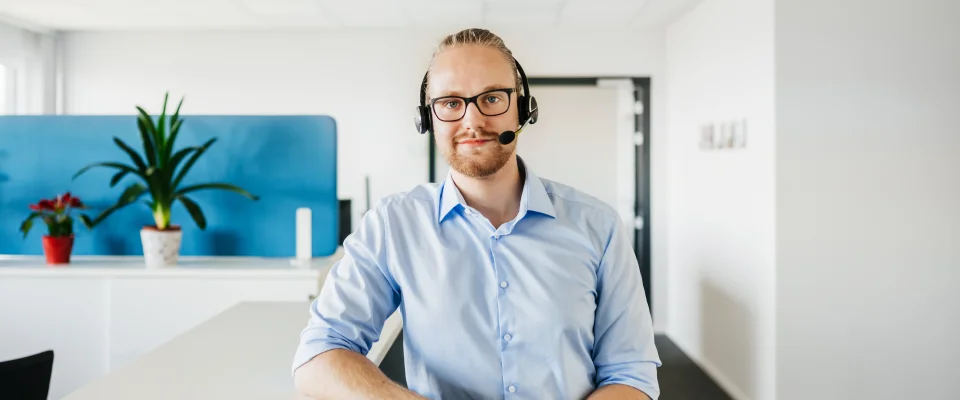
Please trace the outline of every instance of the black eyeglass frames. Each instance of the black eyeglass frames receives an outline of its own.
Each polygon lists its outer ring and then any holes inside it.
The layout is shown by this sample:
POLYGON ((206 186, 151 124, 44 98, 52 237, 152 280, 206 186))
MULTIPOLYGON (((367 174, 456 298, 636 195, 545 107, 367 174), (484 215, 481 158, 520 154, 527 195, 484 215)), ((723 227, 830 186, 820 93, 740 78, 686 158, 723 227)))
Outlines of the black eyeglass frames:
POLYGON ((454 96, 446 96, 430 99, 431 105, 434 114, 440 120, 446 122, 452 122, 463 118, 470 103, 476 104, 477 108, 483 115, 490 116, 500 115, 504 113, 509 109, 511 102, 511 94, 516 90, 513 88, 504 88, 487 91, 472 97, 454 96))

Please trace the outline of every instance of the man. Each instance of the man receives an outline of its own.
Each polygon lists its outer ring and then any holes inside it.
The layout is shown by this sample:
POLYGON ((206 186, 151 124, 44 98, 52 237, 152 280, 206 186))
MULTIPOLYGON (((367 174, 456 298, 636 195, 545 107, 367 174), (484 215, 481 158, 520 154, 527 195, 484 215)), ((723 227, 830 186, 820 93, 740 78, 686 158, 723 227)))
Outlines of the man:
POLYGON ((656 399, 660 393, 655 371, 660 364, 638 266, 624 227, 615 210, 600 201, 564 185, 537 177, 516 153, 517 139, 501 145, 499 133, 516 130, 522 122, 517 111, 521 84, 512 54, 498 37, 486 30, 470 29, 448 36, 437 49, 425 79, 426 104, 435 141, 451 168, 443 184, 426 184, 386 198, 364 216, 356 231, 344 242, 344 258, 331 269, 320 294, 311 307, 310 319, 302 334, 293 366, 297 390, 317 399, 656 399), (365 357, 385 321, 399 306, 402 313, 407 389, 390 381, 365 357))

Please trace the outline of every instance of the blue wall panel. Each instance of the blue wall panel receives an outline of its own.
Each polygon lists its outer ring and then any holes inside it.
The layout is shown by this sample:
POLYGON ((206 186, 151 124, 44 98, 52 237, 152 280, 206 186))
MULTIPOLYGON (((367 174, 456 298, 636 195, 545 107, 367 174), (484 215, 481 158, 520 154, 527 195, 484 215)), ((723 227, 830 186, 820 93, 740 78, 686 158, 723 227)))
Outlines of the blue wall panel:
MULTIPOLYGON (((174 205, 171 222, 183 227, 182 255, 288 257, 295 256, 295 210, 299 207, 311 207, 313 218, 313 254, 318 257, 332 254, 338 245, 337 152, 335 120, 326 116, 185 116, 175 149, 201 144, 213 136, 218 139, 193 167, 183 185, 212 181, 236 184, 259 196, 258 202, 232 192, 200 191, 191 195, 206 214, 208 225, 204 232, 199 229, 179 202, 174 205)), ((111 141, 115 135, 142 154, 142 145, 134 116, 0 116, 0 254, 43 254, 40 237, 47 230, 40 220, 26 240, 18 231, 21 221, 29 212, 29 204, 68 190, 94 208, 93 214, 114 203, 125 187, 139 179, 129 175, 111 189, 108 184, 115 170, 96 167, 73 181, 74 173, 91 162, 116 161, 130 164, 129 158, 111 141)), ((74 255, 143 255, 139 234, 141 226, 154 224, 151 213, 146 204, 136 203, 114 214, 93 230, 88 230, 77 220, 74 255)))

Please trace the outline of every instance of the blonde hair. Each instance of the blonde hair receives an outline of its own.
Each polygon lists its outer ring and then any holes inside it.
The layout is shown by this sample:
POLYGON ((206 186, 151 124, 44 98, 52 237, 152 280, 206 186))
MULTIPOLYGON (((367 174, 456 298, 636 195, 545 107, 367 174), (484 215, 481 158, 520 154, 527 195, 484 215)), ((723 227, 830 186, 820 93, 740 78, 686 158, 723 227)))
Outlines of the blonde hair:
MULTIPOLYGON (((446 36, 439 44, 433 54, 427 73, 427 82, 429 82, 429 73, 432 68, 434 58, 441 52, 448 49, 466 45, 473 45, 494 48, 498 50, 510 64, 514 73, 515 79, 515 88, 518 94, 522 94, 522 84, 516 63, 511 51, 500 37, 486 29, 478 28, 469 28, 446 36)), ((428 91, 428 86, 424 88, 428 91)))

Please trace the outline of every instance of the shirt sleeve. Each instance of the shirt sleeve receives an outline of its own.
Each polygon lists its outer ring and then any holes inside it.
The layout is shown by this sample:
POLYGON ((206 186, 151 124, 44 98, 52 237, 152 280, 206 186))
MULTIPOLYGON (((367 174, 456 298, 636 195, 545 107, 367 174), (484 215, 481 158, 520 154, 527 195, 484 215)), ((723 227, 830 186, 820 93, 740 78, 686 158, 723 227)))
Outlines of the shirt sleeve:
POLYGON ((385 321, 398 307, 400 299, 400 290, 386 267, 385 236, 387 230, 382 205, 366 213, 356 231, 343 240, 343 257, 332 266, 316 299, 311 303, 307 324, 301 333, 298 347, 294 356, 292 372, 316 356, 332 349, 347 349, 366 356, 374 342, 378 340, 385 321))
POLYGON ((598 301, 594 330, 594 343, 593 359, 597 371, 596 388, 611 384, 621 384, 633 387, 647 394, 652 400, 656 400, 660 393, 656 370, 662 364, 655 346, 651 317, 645 295, 638 263, 621 219, 617 216, 598 269, 598 301))

